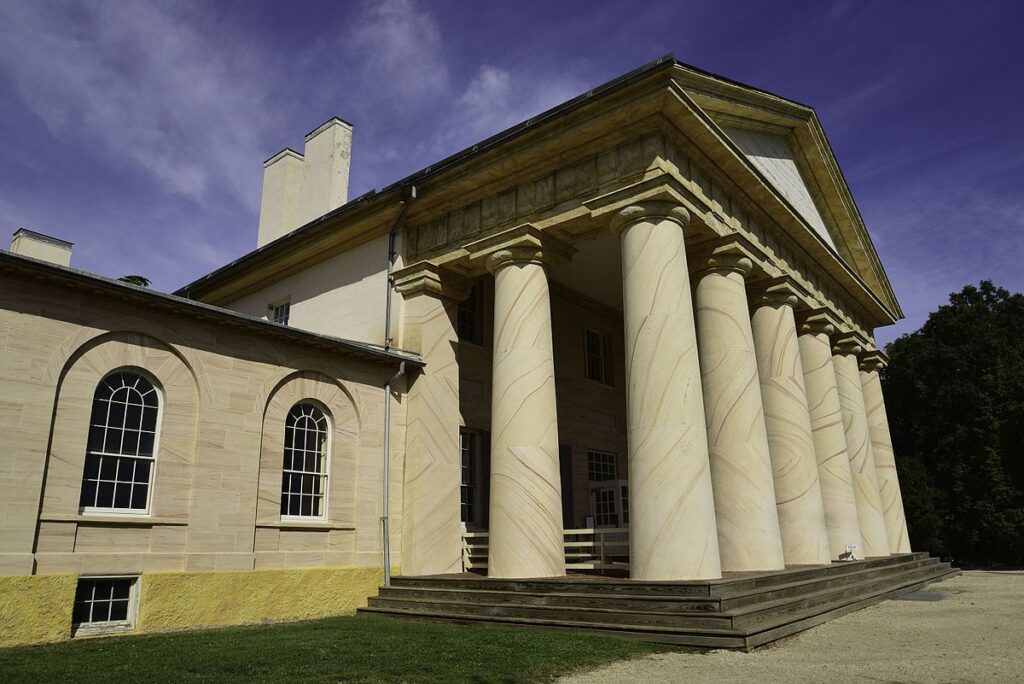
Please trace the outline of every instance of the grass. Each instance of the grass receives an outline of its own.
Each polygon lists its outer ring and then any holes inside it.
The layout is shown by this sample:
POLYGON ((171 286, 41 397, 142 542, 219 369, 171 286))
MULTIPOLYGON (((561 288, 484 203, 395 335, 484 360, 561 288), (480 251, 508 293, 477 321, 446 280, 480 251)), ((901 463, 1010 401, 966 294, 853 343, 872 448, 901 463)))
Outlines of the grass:
POLYGON ((51 645, 0 649, 0 679, 9 682, 164 682, 342 681, 347 682, 546 682, 569 672, 597 667, 610 662, 679 648, 594 635, 524 629, 490 628, 400 621, 376 617, 339 617, 305 622, 157 635, 82 640, 51 645))

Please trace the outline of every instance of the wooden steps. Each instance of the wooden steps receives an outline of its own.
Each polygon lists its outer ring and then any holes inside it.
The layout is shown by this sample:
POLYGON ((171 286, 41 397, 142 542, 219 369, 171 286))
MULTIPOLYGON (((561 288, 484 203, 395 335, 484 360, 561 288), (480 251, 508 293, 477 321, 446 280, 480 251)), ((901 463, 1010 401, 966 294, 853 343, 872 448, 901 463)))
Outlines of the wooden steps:
POLYGON ((359 613, 487 626, 522 626, 538 628, 584 630, 666 643, 723 648, 750 649, 811 627, 848 612, 903 594, 960 572, 923 552, 813 567, 730 577, 718 580, 677 582, 651 582, 585 577, 515 580, 469 577, 464 575, 394 578, 391 588, 382 588, 359 613))

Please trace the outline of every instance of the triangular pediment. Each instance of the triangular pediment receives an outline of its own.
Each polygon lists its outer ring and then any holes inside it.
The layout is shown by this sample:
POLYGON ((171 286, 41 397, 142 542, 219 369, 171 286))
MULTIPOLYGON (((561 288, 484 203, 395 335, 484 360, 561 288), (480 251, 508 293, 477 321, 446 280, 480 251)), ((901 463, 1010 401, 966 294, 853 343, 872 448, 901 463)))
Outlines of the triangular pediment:
POLYGON ((678 63, 672 76, 676 83, 706 116, 721 145, 731 148, 744 162, 750 175, 759 180, 815 234, 827 248, 841 258, 898 317, 902 314, 872 242, 815 112, 809 107, 754 88, 733 82, 678 63))

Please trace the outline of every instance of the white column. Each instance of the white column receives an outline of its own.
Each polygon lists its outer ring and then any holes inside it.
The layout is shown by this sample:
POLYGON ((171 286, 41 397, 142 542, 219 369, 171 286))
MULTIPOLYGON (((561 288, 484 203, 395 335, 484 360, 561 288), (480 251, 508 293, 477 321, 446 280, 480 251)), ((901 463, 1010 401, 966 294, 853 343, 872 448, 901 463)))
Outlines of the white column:
POLYGON ((865 557, 888 556, 890 552, 876 477, 874 459, 872 454, 857 355, 863 347, 849 338, 839 338, 833 349, 833 360, 846 440, 861 535, 865 557))
POLYGON ((745 281, 752 267, 751 260, 739 253, 727 252, 714 255, 709 261, 711 268, 698 275, 695 297, 699 356, 705 408, 712 480, 722 571, 761 571, 782 569, 785 563, 779 526, 771 463, 745 281))
POLYGON ((721 575, 694 322, 683 230, 690 218, 685 209, 672 203, 652 201, 626 207, 617 214, 612 227, 621 233, 627 394, 628 462, 630 497, 630 542, 631 578, 643 580, 717 579, 721 575))
POLYGON ((551 577, 565 575, 556 403, 549 289, 542 249, 528 246, 509 246, 491 253, 486 261, 495 278, 490 507, 488 576, 503 578, 551 577))
POLYGON ((891 554, 911 552, 901 492, 879 374, 885 359, 879 352, 870 353, 861 360, 860 373, 864 395, 871 446, 876 470, 876 475, 891 554))
POLYGON ((830 335, 834 330, 833 324, 824 316, 800 316, 803 320, 798 338, 819 477, 831 554, 832 559, 847 557, 847 547, 855 546, 858 550, 853 556, 863 558, 863 547, 848 455, 831 348, 830 335))
POLYGON ((775 283, 755 297, 752 326, 774 482, 777 509, 786 565, 806 565, 829 564, 831 556, 804 378, 793 308, 797 302, 796 293, 788 283, 775 283))

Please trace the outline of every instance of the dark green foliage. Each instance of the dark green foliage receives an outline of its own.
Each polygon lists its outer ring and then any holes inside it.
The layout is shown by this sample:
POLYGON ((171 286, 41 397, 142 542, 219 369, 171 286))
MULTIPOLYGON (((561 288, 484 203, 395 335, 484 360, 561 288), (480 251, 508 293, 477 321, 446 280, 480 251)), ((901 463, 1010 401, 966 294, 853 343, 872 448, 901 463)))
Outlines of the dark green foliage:
POLYGON ((280 625, 201 631, 168 635, 93 639, 53 645, 0 650, 0 678, 8 682, 188 682, 335 682, 547 682, 562 674, 651 653, 683 649, 601 636, 519 629, 473 627, 401 621, 375 617, 342 617, 280 625))
POLYGON ((882 378, 912 546, 971 564, 1024 563, 1024 295, 1011 293, 984 280, 978 287, 970 286, 950 296, 950 303, 933 312, 919 331, 903 336, 886 346, 891 363, 882 378))

